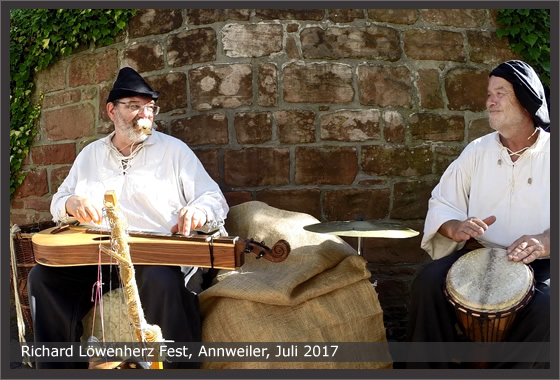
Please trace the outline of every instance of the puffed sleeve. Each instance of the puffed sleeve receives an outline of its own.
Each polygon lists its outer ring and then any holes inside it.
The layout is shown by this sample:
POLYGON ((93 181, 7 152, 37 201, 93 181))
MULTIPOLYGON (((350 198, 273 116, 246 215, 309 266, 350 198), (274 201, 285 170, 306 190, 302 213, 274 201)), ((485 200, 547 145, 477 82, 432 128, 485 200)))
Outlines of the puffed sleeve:
POLYGON ((437 186, 433 189, 428 206, 428 212, 425 221, 424 232, 421 244, 421 248, 425 250, 434 260, 444 257, 464 246, 464 242, 458 243, 440 234, 438 231, 441 225, 447 221, 452 220, 464 220, 468 218, 468 205, 471 182, 471 178, 470 173, 473 165, 464 151, 459 158, 450 164, 442 176, 437 186))
POLYGON ((223 194, 218 185, 210 176, 194 153, 188 149, 187 152, 187 158, 185 161, 189 164, 182 167, 180 175, 182 188, 185 193, 185 197, 189 200, 188 205, 200 209, 206 214, 207 220, 206 224, 198 230, 205 232, 211 232, 219 229, 222 234, 226 233, 224 226, 229 208, 223 194))

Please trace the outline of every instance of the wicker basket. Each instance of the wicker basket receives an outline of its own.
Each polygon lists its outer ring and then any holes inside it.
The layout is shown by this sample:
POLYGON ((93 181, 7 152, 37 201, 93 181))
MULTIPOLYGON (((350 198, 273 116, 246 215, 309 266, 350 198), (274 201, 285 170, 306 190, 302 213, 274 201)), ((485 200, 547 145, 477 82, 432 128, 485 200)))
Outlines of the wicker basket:
MULTIPOLYGON (((33 234, 56 225, 51 221, 45 221, 18 227, 21 231, 14 233, 13 238, 14 248, 17 266, 17 290, 20 300, 23 315, 26 326, 26 330, 31 334, 33 330, 33 326, 29 303, 27 288, 27 278, 30 271, 35 264, 35 259, 33 250, 32 239, 33 234)), ((11 283, 13 286, 13 272, 10 268, 11 283)))

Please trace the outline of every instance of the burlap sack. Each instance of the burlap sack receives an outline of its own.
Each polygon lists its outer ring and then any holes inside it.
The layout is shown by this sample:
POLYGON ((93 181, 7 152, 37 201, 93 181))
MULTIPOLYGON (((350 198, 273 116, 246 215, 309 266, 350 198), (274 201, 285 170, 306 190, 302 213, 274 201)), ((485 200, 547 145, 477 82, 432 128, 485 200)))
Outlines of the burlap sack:
POLYGON ((81 320, 84 328, 81 340, 83 342, 87 341, 88 337, 94 336, 101 341, 112 342, 129 342, 138 340, 129 320, 123 288, 118 288, 108 292, 103 295, 103 302, 90 310, 86 316, 81 320), (103 315, 103 322, 100 316, 103 315))
MULTIPOLYGON (((226 223, 226 229, 230 235, 256 239, 270 246, 280 239, 286 239, 290 244, 292 249, 288 258, 283 263, 272 263, 247 254, 244 266, 237 271, 223 272, 218 275, 218 282, 200 294, 201 311, 203 319, 203 342, 386 342, 383 314, 375 291, 369 280, 370 276, 365 260, 340 238, 330 235, 308 232, 302 227, 320 222, 310 215, 277 209, 260 202, 248 202, 231 208, 226 223)), ((296 362, 205 362, 202 368, 209 369, 254 368, 337 368, 383 369, 392 368, 392 362, 296 362)))

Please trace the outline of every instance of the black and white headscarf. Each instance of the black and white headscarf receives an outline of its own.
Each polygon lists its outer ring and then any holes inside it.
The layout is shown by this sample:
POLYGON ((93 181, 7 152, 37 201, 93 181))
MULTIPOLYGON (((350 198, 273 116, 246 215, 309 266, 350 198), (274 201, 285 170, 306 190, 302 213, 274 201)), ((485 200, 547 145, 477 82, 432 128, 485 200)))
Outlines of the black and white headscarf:
POLYGON ((549 114, 549 105, 548 94, 540 79, 537 74, 531 66, 523 61, 516 60, 512 60, 500 64, 488 75, 502 77, 513 85, 514 91, 517 98, 520 103, 530 114, 536 125, 548 131, 550 123, 549 114))

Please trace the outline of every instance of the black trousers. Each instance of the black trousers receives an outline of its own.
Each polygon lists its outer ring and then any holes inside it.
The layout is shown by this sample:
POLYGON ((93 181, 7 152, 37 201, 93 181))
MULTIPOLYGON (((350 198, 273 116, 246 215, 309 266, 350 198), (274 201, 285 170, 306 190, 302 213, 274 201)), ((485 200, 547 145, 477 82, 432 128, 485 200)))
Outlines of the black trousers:
MULTIPOLYGON (((82 319, 94 305, 92 301, 92 288, 97 280, 98 266, 64 267, 50 267, 36 264, 28 275, 28 291, 33 319, 35 342, 79 342, 83 332, 82 319)), ((165 339, 177 342, 201 342, 201 321, 197 295, 185 289, 184 276, 179 267, 167 266, 134 266, 139 293, 146 320, 149 324, 157 324, 161 329, 165 339)), ((118 271, 116 267, 102 266, 103 292, 119 287, 118 271)), ((53 362, 36 362, 37 368, 87 368, 87 363, 53 362)), ((164 368, 200 368, 200 363, 180 362, 164 362, 164 368)))
MULTIPOLYGON (((459 334, 455 326, 457 322, 454 308, 447 300, 443 292, 446 276, 453 263, 470 250, 460 250, 450 255, 432 262, 427 265, 414 280, 412 287, 407 334, 407 342, 460 342, 465 340, 459 334)), ((543 282, 550 278, 550 260, 537 260, 530 264, 533 268, 536 282, 535 293, 529 304, 518 313, 511 332, 505 342, 541 342, 548 345, 550 340, 550 291, 549 286, 543 282)), ((492 368, 548 368, 549 363, 534 362, 536 363, 507 361, 503 363, 486 363, 492 368)), ((418 362, 408 362, 406 368, 462 368, 454 363, 440 362, 423 363, 418 362)), ((467 368, 470 363, 463 363, 467 368)), ((431 350, 435 347, 430 345, 431 350)), ((441 350, 445 349, 442 344, 441 350)))

